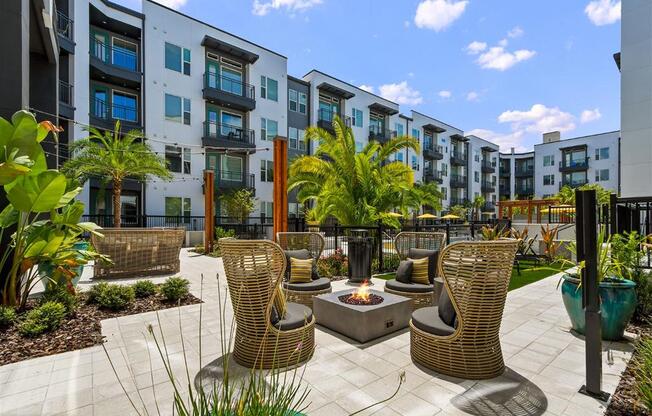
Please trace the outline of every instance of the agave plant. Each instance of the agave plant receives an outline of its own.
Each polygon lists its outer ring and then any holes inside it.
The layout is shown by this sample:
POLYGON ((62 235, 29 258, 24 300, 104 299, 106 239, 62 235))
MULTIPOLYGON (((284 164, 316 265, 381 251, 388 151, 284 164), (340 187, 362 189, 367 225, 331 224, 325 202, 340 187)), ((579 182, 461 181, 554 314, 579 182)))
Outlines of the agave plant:
MULTIPOLYGON (((599 283, 606 279, 623 279, 623 268, 621 263, 610 255, 609 247, 611 242, 611 237, 606 237, 606 232, 604 228, 599 231, 596 239, 597 275, 598 284, 599 283)), ((577 245, 575 241, 568 244, 569 251, 577 257, 577 245)), ((586 266, 584 260, 577 263, 577 275, 579 275, 582 269, 586 266)), ((571 263, 567 260, 560 260, 566 263, 571 263)))
POLYGON ((545 250, 544 254, 551 260, 556 258, 559 246, 559 242, 556 241, 558 236, 559 226, 552 227, 548 224, 544 227, 542 224, 541 229, 541 238, 545 246, 545 250))
POLYGON ((493 227, 483 226, 481 230, 482 238, 483 240, 488 241, 497 240, 501 238, 509 237, 509 231, 505 229, 499 225, 493 227))

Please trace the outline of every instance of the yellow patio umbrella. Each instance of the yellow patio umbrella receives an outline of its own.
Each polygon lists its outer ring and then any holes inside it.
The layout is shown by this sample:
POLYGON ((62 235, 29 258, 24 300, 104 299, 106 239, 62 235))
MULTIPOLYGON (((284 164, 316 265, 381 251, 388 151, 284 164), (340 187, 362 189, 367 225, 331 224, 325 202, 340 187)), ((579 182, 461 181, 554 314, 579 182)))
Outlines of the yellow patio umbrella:
MULTIPOLYGON (((557 206, 553 206, 552 209, 553 209, 553 213, 575 213, 575 207, 571 205, 561 205, 557 206)), ((540 212, 544 214, 545 214, 549 213, 550 209, 549 208, 545 208, 540 211, 540 212)))
POLYGON ((441 219, 451 220, 452 219, 458 219, 462 218, 458 216, 453 214, 448 214, 443 216, 442 215, 441 219))
POLYGON ((426 214, 422 214, 418 216, 417 215, 417 219, 437 219, 438 217, 434 215, 429 213, 424 213, 426 214))

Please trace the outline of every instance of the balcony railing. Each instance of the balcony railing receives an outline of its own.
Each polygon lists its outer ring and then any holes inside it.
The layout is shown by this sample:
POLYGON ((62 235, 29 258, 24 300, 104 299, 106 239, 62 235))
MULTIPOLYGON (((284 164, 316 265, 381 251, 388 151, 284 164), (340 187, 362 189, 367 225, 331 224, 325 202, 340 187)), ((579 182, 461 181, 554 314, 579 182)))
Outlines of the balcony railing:
POLYGON ((500 195, 509 195, 510 193, 510 187, 508 186, 503 185, 499 186, 499 191, 500 195))
POLYGON ((568 186, 574 189, 575 188, 588 184, 588 179, 581 179, 579 180, 575 180, 567 181, 563 180, 559 182, 559 189, 560 189, 564 186, 568 186))
POLYGON ((467 185, 467 177, 462 175, 453 174, 452 176, 451 174, 450 185, 453 188, 465 188, 467 185))
POLYGON ((138 54, 136 52, 123 48, 108 45, 91 36, 90 39, 90 52, 91 56, 98 59, 104 63, 135 72, 139 70, 138 54))
POLYGON ((222 189, 233 189, 248 188, 252 189, 255 188, 255 174, 250 174, 240 171, 216 170, 215 173, 215 187, 222 189))
POLYGON ((468 199, 464 198, 451 197, 450 202, 450 206, 465 205, 468 203, 468 199))
POLYGON ((204 137, 227 140, 251 145, 255 144, 255 131, 246 129, 239 126, 235 126, 222 123, 212 122, 204 122, 204 137))
POLYGON ((434 145, 431 143, 425 143, 423 149, 423 153, 425 157, 433 159, 439 160, 443 159, 443 147, 439 145, 434 145))
POLYGON ((533 186, 527 185, 516 185, 515 189, 515 193, 520 196, 525 195, 530 195, 534 194, 534 190, 533 186))
POLYGON ((428 169, 424 170, 424 179, 426 182, 430 182, 435 181, 439 183, 443 183, 443 172, 441 171, 436 171, 432 169, 428 169))
POLYGON ((499 172, 500 176, 509 176, 510 174, 510 167, 508 166, 503 166, 501 165, 499 169, 499 172))
POLYGON ((482 160, 481 165, 481 171, 484 173, 494 173, 496 168, 495 164, 488 160, 482 160))
POLYGON ((240 80, 228 77, 215 73, 208 72, 204 74, 204 87, 206 88, 219 90, 231 94, 253 100, 255 100, 255 87, 240 80))
POLYGON ((490 182, 486 181, 483 181, 481 184, 481 192, 486 193, 491 193, 495 192, 496 187, 495 183, 490 182))
POLYGON ((453 150, 451 154, 451 164, 458 165, 466 165, 467 163, 467 155, 461 152, 453 150))
POLYGON ((589 162, 589 158, 585 156, 585 158, 577 160, 571 160, 567 162, 565 161, 559 162, 559 167, 560 171, 573 170, 584 170, 588 169, 589 162))
POLYGON ((397 136, 397 131, 388 129, 382 126, 374 125, 370 125, 369 130, 369 140, 375 140, 382 143, 386 142, 392 138, 397 136))
POLYGON ((67 105, 73 107, 73 86, 65 81, 59 80, 59 102, 67 105))
POLYGON ((338 117, 343 120, 346 126, 349 127, 351 126, 351 117, 343 115, 328 109, 323 108, 318 110, 318 126, 329 130, 333 129, 332 125, 334 118, 338 117))
POLYGON ((114 119, 126 121, 132 123, 138 123, 138 109, 136 108, 114 104, 110 105, 104 101, 96 98, 93 99, 91 99, 90 107, 90 114, 95 117, 104 120, 114 119))
POLYGON ((56 21, 57 31, 60 35, 72 41, 73 39, 73 20, 65 14, 58 10, 56 16, 56 21))
POLYGON ((496 207, 496 206, 494 203, 490 202, 486 202, 481 208, 483 212, 490 212, 495 211, 496 207))
POLYGON ((529 166, 521 167, 517 166, 515 170, 515 176, 519 177, 526 176, 533 176, 534 174, 534 166, 529 166))

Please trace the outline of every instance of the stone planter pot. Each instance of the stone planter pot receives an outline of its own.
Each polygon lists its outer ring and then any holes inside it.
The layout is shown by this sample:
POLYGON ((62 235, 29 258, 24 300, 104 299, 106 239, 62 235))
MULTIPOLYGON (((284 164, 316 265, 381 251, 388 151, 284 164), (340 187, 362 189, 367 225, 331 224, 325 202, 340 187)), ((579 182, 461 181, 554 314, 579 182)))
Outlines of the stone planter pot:
POLYGON ((319 232, 320 221, 306 221, 307 228, 309 232, 319 232))
MULTIPOLYGON (((635 283, 626 279, 609 279, 600 283, 599 290, 601 305, 601 317, 602 339, 614 341, 622 339, 626 327, 633 315, 637 304, 635 283)), ((582 289, 579 285, 579 279, 567 274, 562 277, 563 281, 561 288, 563 302, 571 322, 573 330, 581 334, 585 334, 585 315, 582 306, 582 289)))

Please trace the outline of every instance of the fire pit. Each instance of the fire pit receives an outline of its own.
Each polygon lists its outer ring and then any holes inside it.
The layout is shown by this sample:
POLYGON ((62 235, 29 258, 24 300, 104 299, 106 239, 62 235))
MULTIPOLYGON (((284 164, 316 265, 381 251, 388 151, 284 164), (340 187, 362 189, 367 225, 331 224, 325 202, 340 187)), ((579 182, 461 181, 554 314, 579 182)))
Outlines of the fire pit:
POLYGON ((355 340, 361 343, 365 343, 377 338, 407 327, 412 311, 411 299, 392 294, 369 289, 368 285, 364 284, 357 289, 350 289, 332 293, 320 295, 313 298, 313 309, 317 323, 332 330, 355 340))

